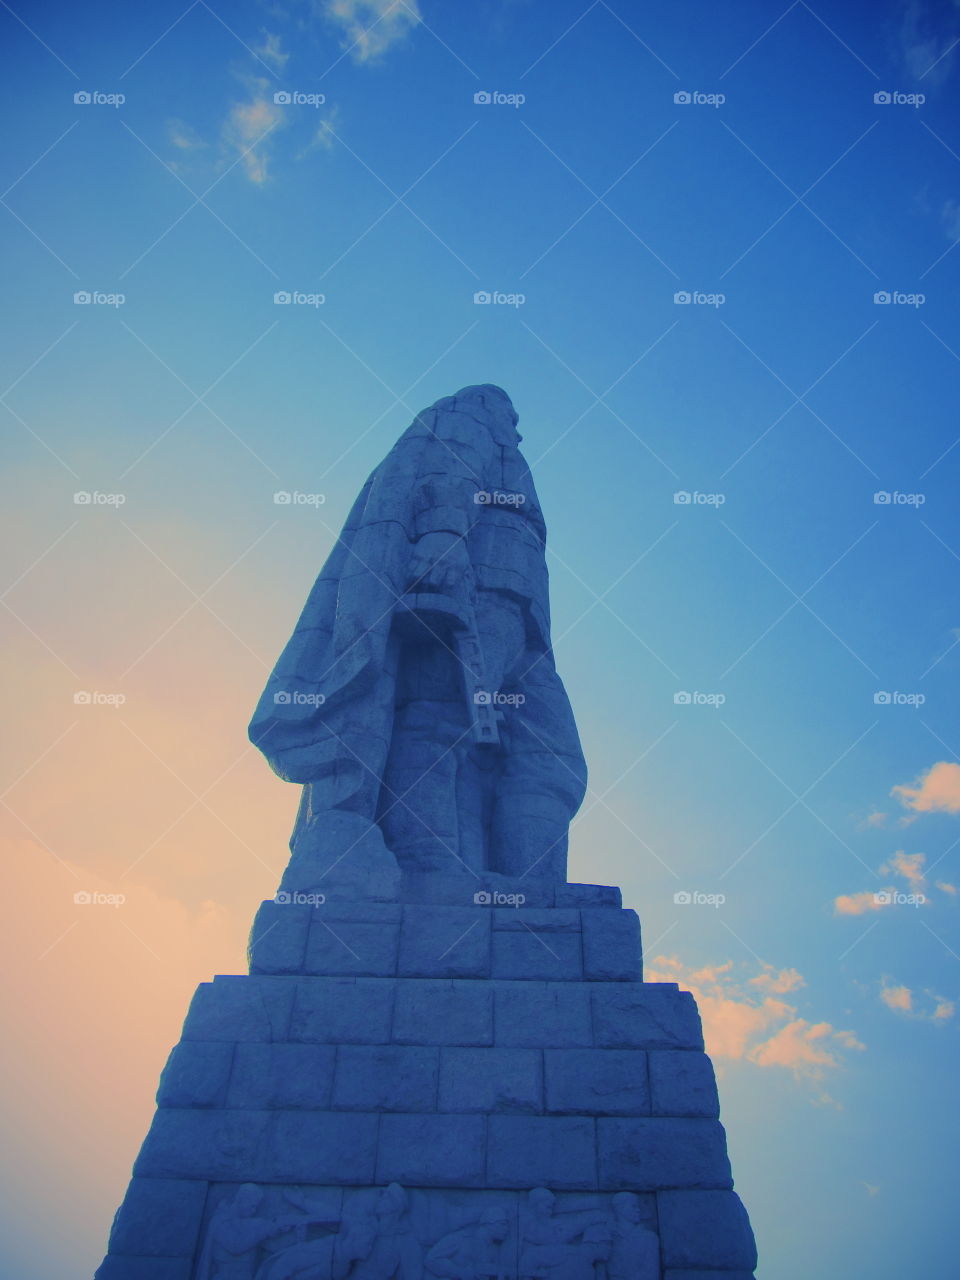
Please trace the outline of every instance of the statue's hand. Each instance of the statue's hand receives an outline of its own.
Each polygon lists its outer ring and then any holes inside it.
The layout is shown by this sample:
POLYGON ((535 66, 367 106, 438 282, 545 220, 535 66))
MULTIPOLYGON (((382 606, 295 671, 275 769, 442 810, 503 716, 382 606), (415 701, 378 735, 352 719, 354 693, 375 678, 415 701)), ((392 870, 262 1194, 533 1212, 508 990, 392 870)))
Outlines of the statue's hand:
POLYGON ((432 533, 424 536, 415 545, 411 560, 408 590, 432 592, 461 597, 469 591, 473 580, 472 568, 464 540, 459 537, 442 534, 432 533))

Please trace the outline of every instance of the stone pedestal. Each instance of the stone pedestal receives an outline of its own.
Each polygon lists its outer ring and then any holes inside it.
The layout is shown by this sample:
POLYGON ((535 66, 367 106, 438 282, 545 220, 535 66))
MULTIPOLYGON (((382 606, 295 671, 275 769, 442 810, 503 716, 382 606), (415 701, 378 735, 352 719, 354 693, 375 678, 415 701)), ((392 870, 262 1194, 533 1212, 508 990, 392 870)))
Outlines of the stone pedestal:
POLYGON ((292 891, 262 905, 251 934, 249 976, 220 977, 199 987, 160 1082, 157 1109, 96 1280, 340 1280, 445 1276, 708 1280, 747 1280, 757 1262, 750 1226, 732 1184, 711 1061, 705 1055, 696 1002, 673 984, 643 983, 638 919, 620 906, 619 891, 600 886, 547 885, 509 906, 510 887, 501 883, 457 903, 313 902, 292 891))

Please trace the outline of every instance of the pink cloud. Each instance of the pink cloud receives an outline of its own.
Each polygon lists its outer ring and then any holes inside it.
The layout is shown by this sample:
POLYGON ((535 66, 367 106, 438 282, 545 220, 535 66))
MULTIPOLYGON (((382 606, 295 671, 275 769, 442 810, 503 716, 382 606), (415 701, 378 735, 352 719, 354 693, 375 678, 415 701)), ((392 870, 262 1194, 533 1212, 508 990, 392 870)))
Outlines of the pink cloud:
POLYGON ((881 898, 873 891, 864 891, 853 894, 839 895, 834 901, 834 910, 837 915, 859 915, 870 911, 879 910, 886 906, 891 904, 887 901, 881 898))
POLYGON ((912 785, 901 784, 893 787, 891 794, 897 796, 905 807, 918 813, 933 812, 960 813, 960 765, 950 762, 942 761, 936 763, 912 785))
POLYGON ((798 1016, 797 1008, 769 993, 782 993, 804 986, 804 978, 794 969, 775 970, 773 966, 763 965, 760 972, 750 977, 739 977, 732 963, 689 970, 677 957, 657 957, 647 976, 647 981, 674 981, 693 992, 701 1014, 707 1050, 713 1058, 749 1061, 760 1067, 778 1067, 790 1070, 797 1078, 817 1079, 828 1069, 835 1069, 843 1065, 842 1051, 865 1048, 853 1032, 834 1028, 829 1022, 812 1023, 798 1016))
POLYGON ((882 1001, 892 1010, 906 1012, 912 1011, 913 998, 911 991, 907 986, 897 986, 883 987, 880 992, 882 1001))

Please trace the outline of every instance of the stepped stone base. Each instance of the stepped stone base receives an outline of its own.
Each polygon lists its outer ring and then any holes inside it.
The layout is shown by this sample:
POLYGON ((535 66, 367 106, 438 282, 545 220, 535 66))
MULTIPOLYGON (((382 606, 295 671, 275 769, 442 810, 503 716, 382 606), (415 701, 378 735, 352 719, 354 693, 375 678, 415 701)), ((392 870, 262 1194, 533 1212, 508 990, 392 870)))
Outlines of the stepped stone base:
POLYGON ((674 985, 641 982, 638 918, 606 887, 565 885, 558 905, 499 907, 484 901, 468 905, 274 901, 262 904, 251 935, 250 976, 220 977, 200 986, 160 1081, 156 1112, 96 1280, 339 1280, 444 1276, 746 1280, 757 1263, 752 1233, 732 1181, 714 1079, 693 997, 674 985))

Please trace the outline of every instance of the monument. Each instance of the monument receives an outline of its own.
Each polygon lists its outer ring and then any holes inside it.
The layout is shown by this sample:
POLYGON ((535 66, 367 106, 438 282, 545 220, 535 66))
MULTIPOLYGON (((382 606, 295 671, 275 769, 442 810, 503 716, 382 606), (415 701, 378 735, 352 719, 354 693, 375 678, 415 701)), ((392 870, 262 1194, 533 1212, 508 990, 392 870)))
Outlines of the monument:
POLYGON ((279 777, 303 787, 288 864, 275 898, 261 905, 250 936, 249 973, 201 983, 160 1081, 155 1118, 140 1153, 96 1280, 722 1280, 748 1280, 757 1264, 752 1232, 732 1182, 714 1078, 693 997, 671 983, 643 983, 639 923, 615 888, 566 882, 567 831, 585 793, 586 769, 572 712, 552 656, 543 517, 506 393, 487 384, 466 388, 420 413, 364 486, 255 710, 249 733, 279 777))

